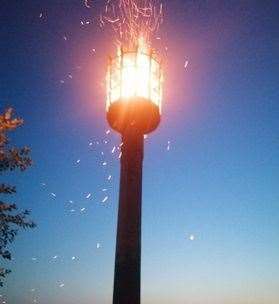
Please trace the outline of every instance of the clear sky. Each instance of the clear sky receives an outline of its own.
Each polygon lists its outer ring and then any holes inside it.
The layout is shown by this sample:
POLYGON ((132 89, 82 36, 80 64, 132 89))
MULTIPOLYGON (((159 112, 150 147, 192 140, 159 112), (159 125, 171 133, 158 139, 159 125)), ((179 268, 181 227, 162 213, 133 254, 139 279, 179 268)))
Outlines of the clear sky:
MULTIPOLYGON (((279 304, 279 240, 278 236, 279 222, 279 102, 278 84, 279 62, 279 5, 276 1, 167 1, 164 23, 158 35, 162 40, 156 40, 165 54, 165 73, 164 96, 161 125, 145 142, 144 178, 143 183, 142 301, 146 304, 279 304)), ((98 28, 98 16, 104 1, 91 1, 92 9, 86 8, 82 1, 52 1, 2 1, 0 7, 0 107, 13 106, 19 116, 25 119, 24 126, 12 135, 13 144, 31 146, 34 165, 27 172, 6 175, 0 178, 17 185, 18 193, 13 199, 20 207, 32 210, 32 217, 39 227, 32 231, 21 232, 11 247, 14 259, 9 265, 12 271, 1 293, 9 304, 39 303, 44 304, 111 304, 113 276, 119 178, 119 151, 111 153, 112 149, 120 143, 120 136, 114 132, 105 134, 109 128, 105 118, 105 93, 104 80, 108 54, 114 52, 110 30, 98 28)))

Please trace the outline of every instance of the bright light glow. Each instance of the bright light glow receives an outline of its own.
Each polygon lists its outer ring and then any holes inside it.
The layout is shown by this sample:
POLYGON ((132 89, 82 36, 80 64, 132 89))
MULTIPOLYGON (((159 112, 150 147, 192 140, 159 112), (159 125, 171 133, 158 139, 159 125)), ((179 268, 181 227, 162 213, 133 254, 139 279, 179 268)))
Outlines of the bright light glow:
POLYGON ((135 51, 124 51, 122 48, 116 58, 110 60, 107 76, 107 102, 106 106, 108 111, 109 106, 113 103, 120 100, 129 102, 133 98, 144 98, 158 106, 161 112, 162 86, 163 77, 160 63, 157 59, 154 52, 143 46, 139 46, 135 51))
POLYGON ((193 241, 195 240, 195 236, 194 235, 190 235, 189 238, 192 242, 193 241))

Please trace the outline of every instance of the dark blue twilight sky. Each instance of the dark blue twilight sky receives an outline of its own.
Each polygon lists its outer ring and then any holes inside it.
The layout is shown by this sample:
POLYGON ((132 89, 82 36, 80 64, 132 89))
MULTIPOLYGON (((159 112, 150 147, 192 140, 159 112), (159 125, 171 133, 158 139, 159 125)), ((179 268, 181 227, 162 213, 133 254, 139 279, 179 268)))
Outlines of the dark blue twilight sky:
MULTIPOLYGON (((176 1, 167 1, 165 21, 159 34, 160 50, 166 52, 163 111, 161 125, 145 142, 143 206, 142 298, 144 304, 249 304, 279 304, 279 240, 278 236, 279 220, 279 102, 278 83, 279 61, 279 4, 275 1, 176 1)), ((104 78, 108 54, 114 51, 110 30, 98 28, 98 14, 104 5, 104 1, 91 1, 92 9, 85 8, 82 1, 16 1, 1 1, 0 64, 0 107, 13 106, 19 116, 25 118, 25 125, 11 136, 16 145, 28 144, 32 149, 33 167, 24 173, 2 176, 3 180, 17 184, 18 193, 13 199, 20 207, 31 209, 38 228, 30 232, 21 232, 11 247, 14 259, 8 266, 13 269, 1 294, 8 304, 40 303, 45 304, 106 304, 111 303, 114 259, 119 173, 118 151, 111 153, 113 146, 120 144, 120 137, 115 133, 106 134, 104 78), (91 21, 88 25, 82 25, 80 21, 91 21)))

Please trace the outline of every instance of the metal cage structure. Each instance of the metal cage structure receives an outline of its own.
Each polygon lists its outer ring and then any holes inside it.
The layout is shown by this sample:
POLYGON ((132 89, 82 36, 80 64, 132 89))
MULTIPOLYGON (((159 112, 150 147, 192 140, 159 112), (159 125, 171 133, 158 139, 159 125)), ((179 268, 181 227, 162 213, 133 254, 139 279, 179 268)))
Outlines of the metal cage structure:
POLYGON ((106 110, 108 111, 112 104, 118 101, 123 101, 128 102, 133 99, 138 98, 151 102, 159 108, 161 114, 163 73, 162 72, 162 63, 158 58, 153 50, 147 51, 143 50, 139 47, 132 51, 125 51, 122 47, 119 55, 114 58, 110 57, 109 61, 106 82, 107 80, 107 93, 106 110))
POLYGON ((147 134, 156 129, 160 122, 162 103, 162 86, 163 82, 162 63, 158 58, 153 50, 142 47, 138 47, 132 50, 119 49, 118 55, 114 58, 110 57, 109 61, 106 81, 107 83, 107 98, 106 103, 107 119, 112 128, 121 133, 128 131, 132 126, 143 134, 147 134))

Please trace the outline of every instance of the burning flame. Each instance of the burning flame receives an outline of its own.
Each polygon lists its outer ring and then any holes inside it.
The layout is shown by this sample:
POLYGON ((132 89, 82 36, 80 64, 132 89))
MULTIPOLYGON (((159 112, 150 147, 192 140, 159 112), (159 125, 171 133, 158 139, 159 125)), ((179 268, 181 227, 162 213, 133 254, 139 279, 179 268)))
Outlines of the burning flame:
POLYGON ((128 102, 137 98, 142 98, 151 102, 158 106, 161 112, 162 88, 163 75, 162 77, 161 63, 158 60, 153 50, 149 48, 143 38, 138 39, 138 46, 133 50, 126 50, 119 48, 117 57, 112 60, 111 58, 107 75, 107 110, 111 104, 120 100, 128 102))

